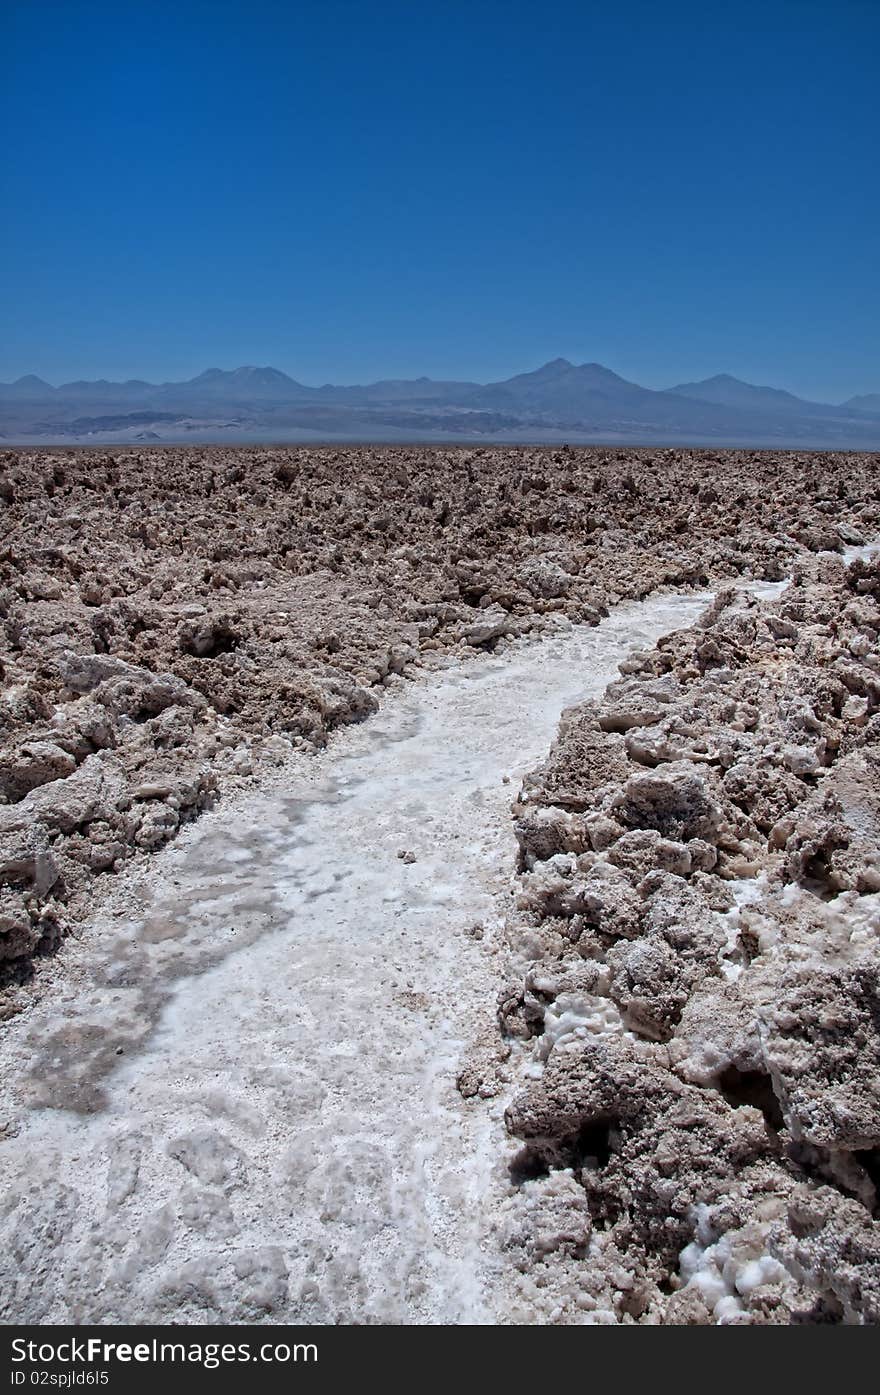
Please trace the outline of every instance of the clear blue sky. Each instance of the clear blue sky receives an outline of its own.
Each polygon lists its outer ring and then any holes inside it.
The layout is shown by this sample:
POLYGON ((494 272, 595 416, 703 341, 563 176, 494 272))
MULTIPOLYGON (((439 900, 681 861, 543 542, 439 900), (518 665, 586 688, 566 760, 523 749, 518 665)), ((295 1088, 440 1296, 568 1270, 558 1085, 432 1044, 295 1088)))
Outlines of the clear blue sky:
POLYGON ((178 378, 215 366, 268 362, 310 383, 414 375, 500 378, 555 356, 598 361, 652 387, 724 370, 827 400, 880 389, 880 97, 880 0, 579 0, 359 0, 112 0, 5 0, 2 23, 0 200, 0 380, 33 371, 55 382, 79 376, 178 378))

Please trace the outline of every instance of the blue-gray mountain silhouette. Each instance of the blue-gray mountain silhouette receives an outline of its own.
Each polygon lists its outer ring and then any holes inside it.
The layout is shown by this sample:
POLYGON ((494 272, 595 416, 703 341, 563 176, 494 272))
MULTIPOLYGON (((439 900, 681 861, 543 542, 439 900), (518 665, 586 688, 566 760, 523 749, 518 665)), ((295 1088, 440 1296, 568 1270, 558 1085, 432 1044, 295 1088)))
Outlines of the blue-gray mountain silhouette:
POLYGON ((423 377, 345 386, 307 386, 272 366, 213 367, 187 381, 152 384, 141 380, 68 382, 55 387, 32 374, 0 387, 0 434, 9 441, 153 437, 180 439, 217 432, 225 439, 261 434, 274 441, 304 433, 332 436, 435 438, 452 437, 540 440, 600 438, 619 441, 786 445, 880 449, 880 394, 870 394, 836 405, 811 402, 777 388, 749 384, 726 374, 661 390, 647 389, 596 363, 575 364, 558 357, 533 370, 498 382, 438 381, 423 377))

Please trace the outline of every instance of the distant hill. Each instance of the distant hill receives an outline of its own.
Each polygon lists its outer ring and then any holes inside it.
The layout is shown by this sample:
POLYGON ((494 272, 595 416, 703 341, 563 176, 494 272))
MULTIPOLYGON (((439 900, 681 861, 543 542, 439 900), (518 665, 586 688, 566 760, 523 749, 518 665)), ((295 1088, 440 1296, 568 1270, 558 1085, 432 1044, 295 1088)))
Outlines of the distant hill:
POLYGON ((876 415, 880 415, 880 392, 853 397, 843 404, 843 407, 851 411, 856 412, 876 415))
POLYGON ((799 398, 786 391, 766 386, 756 386, 742 381, 728 374, 720 374, 699 382, 682 384, 666 390, 670 393, 723 406, 766 412, 800 413, 832 410, 799 398))
POLYGON ((575 364, 561 357, 500 382, 438 381, 423 377, 348 386, 306 386, 275 367, 211 368, 187 381, 152 384, 141 380, 68 382, 55 387, 30 374, 0 388, 0 438, 13 442, 238 439, 411 439, 589 440, 880 449, 880 394, 858 397, 837 406, 810 402, 774 387, 753 385, 724 374, 658 391, 631 382, 598 363, 575 364))
POLYGON ((313 397, 313 391, 305 388, 280 370, 269 367, 244 366, 233 370, 209 369, 190 381, 179 384, 165 384, 161 390, 170 396, 178 391, 183 398, 199 400, 209 397, 225 402, 275 401, 288 402, 313 397))
POLYGON ((0 384, 0 401, 18 401, 25 402, 51 400, 55 393, 55 389, 41 379, 33 375, 27 375, 10 384, 0 384))

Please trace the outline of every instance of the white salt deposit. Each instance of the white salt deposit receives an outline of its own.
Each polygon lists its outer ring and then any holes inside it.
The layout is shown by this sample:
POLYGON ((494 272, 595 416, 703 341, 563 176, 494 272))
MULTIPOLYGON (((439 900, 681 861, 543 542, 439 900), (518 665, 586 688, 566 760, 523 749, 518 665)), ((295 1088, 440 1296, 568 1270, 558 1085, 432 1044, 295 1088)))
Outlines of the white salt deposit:
POLYGON ((856 560, 868 560, 880 550, 880 541, 877 540, 861 544, 848 546, 843 550, 842 557, 847 566, 856 560))
POLYGON ((735 1321, 744 1310, 741 1300, 762 1285, 792 1287, 795 1281, 783 1265, 763 1248, 766 1235, 770 1228, 770 1223, 763 1225, 752 1225, 746 1230, 723 1235, 716 1240, 708 1242, 699 1238, 685 1247, 680 1256, 680 1275, 684 1286, 699 1289, 720 1325, 735 1321))
POLYGON ((624 1025, 617 1007, 608 997, 563 992, 557 996, 552 1006, 545 1010, 542 1033, 536 1040, 536 1050, 541 1060, 546 1060, 554 1049, 564 1049, 577 1046, 579 1042, 598 1036, 616 1035, 624 1032, 624 1025))

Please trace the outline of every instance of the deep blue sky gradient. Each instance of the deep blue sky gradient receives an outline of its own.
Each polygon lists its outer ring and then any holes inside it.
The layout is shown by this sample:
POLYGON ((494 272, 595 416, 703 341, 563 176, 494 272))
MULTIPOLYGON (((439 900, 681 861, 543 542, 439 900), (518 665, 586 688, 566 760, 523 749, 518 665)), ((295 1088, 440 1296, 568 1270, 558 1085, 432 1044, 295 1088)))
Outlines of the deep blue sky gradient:
POLYGON ((880 389, 880 97, 880 0, 631 0, 547 0, 360 0, 197 0, 7 1, 3 8, 4 77, 0 89, 0 380, 33 371, 55 382, 79 376, 183 378, 209 367, 268 362, 309 383, 366 381, 385 376, 501 378, 557 355, 600 362, 652 387, 722 371, 828 400, 880 389))

